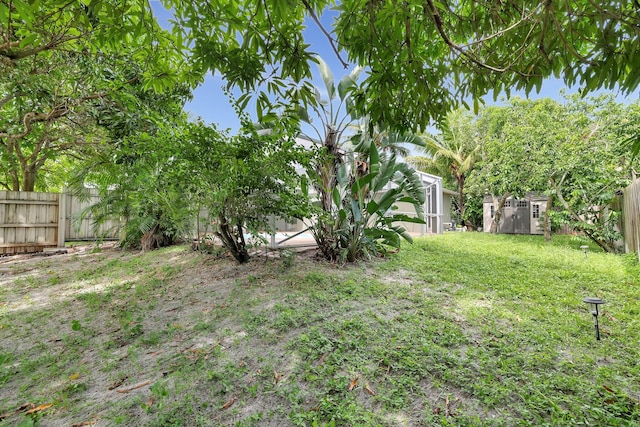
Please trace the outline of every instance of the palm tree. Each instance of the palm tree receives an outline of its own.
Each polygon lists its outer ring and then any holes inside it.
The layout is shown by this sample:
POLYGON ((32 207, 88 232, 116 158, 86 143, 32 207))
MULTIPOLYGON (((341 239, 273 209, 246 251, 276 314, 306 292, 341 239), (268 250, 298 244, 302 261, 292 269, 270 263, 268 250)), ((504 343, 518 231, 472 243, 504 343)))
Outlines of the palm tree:
POLYGON ((475 127, 475 120, 470 111, 463 109, 459 109, 449 112, 441 125, 441 134, 436 136, 428 134, 422 134, 426 144, 424 151, 427 156, 417 156, 407 159, 419 169, 442 173, 442 166, 446 167, 456 183, 458 192, 458 203, 461 219, 465 221, 465 206, 464 191, 465 181, 479 155, 480 145, 475 127))

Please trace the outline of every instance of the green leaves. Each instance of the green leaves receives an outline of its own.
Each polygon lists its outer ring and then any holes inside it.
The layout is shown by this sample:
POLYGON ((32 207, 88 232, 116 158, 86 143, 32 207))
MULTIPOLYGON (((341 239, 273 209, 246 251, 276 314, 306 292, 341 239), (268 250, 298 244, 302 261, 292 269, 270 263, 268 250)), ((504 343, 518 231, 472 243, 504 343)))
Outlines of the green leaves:
MULTIPOLYGON (((424 224, 422 206, 425 196, 425 191, 414 171, 405 164, 397 162, 395 156, 380 156, 375 144, 369 144, 369 155, 351 159, 351 163, 339 165, 335 185, 331 193, 331 207, 322 211, 317 223, 313 225, 313 232, 323 254, 331 260, 340 259, 351 262, 386 251, 388 247, 399 248, 401 239, 412 241, 406 230, 398 223, 403 221, 424 224), (393 213, 399 202, 411 204, 417 213, 415 217, 393 213)), ((321 175, 310 173, 310 177, 316 180, 316 189, 320 184, 317 180, 321 175)))
POLYGON ((513 99, 508 106, 484 109, 478 121, 483 145, 482 160, 469 180, 470 187, 481 195, 489 193, 499 198, 509 193, 522 198, 527 192, 546 193, 557 201, 558 218, 575 229, 584 231, 593 241, 608 251, 614 251, 614 243, 618 235, 614 225, 617 213, 609 207, 615 197, 614 193, 628 184, 633 163, 625 156, 625 140, 634 135, 640 125, 638 103, 626 106, 615 103, 611 95, 584 98, 576 95, 567 98, 563 104, 547 99, 535 101, 513 99))
POLYGON ((340 99, 346 99, 348 95, 348 92, 357 86, 357 81, 364 68, 360 66, 356 66, 351 72, 350 74, 343 76, 343 77, 338 84, 338 91, 340 99))
MULTIPOLYGON (((326 63, 321 57, 317 56, 316 59, 318 65, 318 69, 320 73, 322 78, 329 98, 329 103, 335 99, 335 91, 334 78, 332 73, 330 69, 326 63)), ((341 96, 342 99, 342 93, 341 96)))
POLYGON ((362 3, 355 0, 345 0, 338 5, 339 15, 335 28, 340 45, 344 46, 353 60, 369 67, 370 71, 366 81, 367 99, 362 108, 375 122, 388 124, 399 130, 424 129, 432 119, 439 120, 453 107, 465 99, 473 98, 475 112, 479 111, 479 99, 490 91, 508 93, 512 90, 540 91, 544 78, 553 75, 562 77, 567 84, 577 84, 589 91, 618 84, 625 93, 632 93, 640 83, 640 36, 635 27, 637 12, 633 6, 617 3, 603 4, 587 1, 551 3, 505 1, 499 8, 489 7, 476 1, 444 5, 440 2, 407 1, 400 6, 392 2, 371 4, 366 13, 362 13, 362 3))

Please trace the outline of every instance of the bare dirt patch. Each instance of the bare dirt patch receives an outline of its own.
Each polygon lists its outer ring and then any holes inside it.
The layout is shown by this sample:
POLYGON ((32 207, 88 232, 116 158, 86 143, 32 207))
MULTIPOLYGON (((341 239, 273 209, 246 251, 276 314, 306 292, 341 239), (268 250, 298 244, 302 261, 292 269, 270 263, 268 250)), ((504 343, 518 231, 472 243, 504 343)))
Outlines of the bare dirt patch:
POLYGON ((467 343, 458 327, 439 333, 442 315, 431 311, 442 296, 434 291, 425 298, 426 284, 408 270, 380 271, 376 262, 346 266, 323 263, 312 250, 283 256, 255 256, 248 264, 238 265, 231 259, 198 253, 182 246, 141 254, 106 247, 97 252, 81 247, 68 254, 43 257, 22 256, 0 260, 0 425, 17 425, 29 419, 44 426, 106 425, 261 426, 310 425, 335 420, 336 425, 422 425, 424 416, 448 416, 464 407, 476 415, 484 410, 463 404, 464 394, 449 384, 446 395, 431 380, 432 353, 423 349, 435 341, 442 342, 458 355, 467 343))
MULTIPOLYGON (((0 407, 0 422, 11 426, 30 416, 48 426, 169 424, 162 410, 163 406, 184 406, 181 393, 197 395, 192 406, 175 415, 185 426, 196 422, 194 413, 208 418, 215 425, 232 423, 254 413, 254 419, 264 418, 260 425, 286 425, 287 413, 273 410, 282 399, 276 392, 287 380, 286 348, 278 348, 279 337, 274 333, 271 344, 249 339, 243 317, 251 316, 251 306, 262 312, 286 296, 286 290, 278 286, 283 268, 281 261, 259 257, 244 265, 178 248, 143 255, 109 247, 96 251, 83 246, 66 253, 47 256, 15 256, 0 259, 0 407), (230 382, 256 383, 258 378, 274 387, 263 399, 240 400, 230 382)), ((310 260, 314 253, 307 251, 296 258, 297 265, 319 267, 310 260)))

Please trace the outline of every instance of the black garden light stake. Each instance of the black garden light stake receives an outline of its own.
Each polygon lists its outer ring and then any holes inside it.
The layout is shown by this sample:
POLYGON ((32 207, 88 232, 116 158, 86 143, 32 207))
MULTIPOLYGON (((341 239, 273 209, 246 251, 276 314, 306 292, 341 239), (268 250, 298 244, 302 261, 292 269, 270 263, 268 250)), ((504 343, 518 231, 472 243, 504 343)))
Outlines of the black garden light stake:
POLYGON ((587 255, 589 246, 585 245, 583 245, 579 247, 583 250, 585 257, 586 259, 587 257, 587 255))
POLYGON ((606 303, 602 299, 596 298, 586 298, 582 301, 588 304, 592 315, 593 315, 595 331, 596 336, 596 340, 600 341, 600 336, 598 319, 599 313, 599 305, 606 303))

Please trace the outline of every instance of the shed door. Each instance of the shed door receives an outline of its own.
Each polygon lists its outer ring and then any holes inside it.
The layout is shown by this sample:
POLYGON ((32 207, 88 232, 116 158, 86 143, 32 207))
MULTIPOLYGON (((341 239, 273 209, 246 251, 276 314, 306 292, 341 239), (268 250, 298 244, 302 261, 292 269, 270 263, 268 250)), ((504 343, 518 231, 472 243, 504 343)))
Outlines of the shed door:
POLYGON ((513 221, 514 233, 519 234, 531 234, 530 215, 530 205, 528 200, 518 200, 514 202, 513 221))
POLYGON ((514 201, 511 199, 505 201, 503 208, 503 212, 502 216, 501 223, 499 230, 500 233, 513 234, 514 232, 514 218, 515 220, 514 213, 515 212, 514 201))

